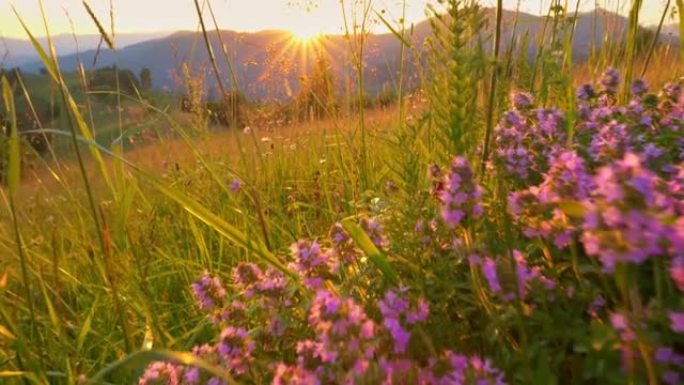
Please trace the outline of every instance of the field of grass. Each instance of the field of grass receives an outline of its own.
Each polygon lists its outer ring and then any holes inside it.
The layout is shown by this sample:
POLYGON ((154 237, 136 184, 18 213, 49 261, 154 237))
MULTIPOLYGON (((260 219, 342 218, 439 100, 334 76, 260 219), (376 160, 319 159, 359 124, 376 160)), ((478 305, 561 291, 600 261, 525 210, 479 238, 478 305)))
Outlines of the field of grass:
MULTIPOLYGON (((495 27, 483 31, 481 9, 467 1, 450 0, 449 17, 437 20, 421 88, 396 91, 401 97, 391 106, 291 124, 273 124, 254 118, 245 128, 212 128, 201 116, 180 111, 177 96, 152 93, 106 101, 83 90, 76 75, 58 73, 53 59, 45 58, 49 75, 26 77, 26 88, 44 98, 58 98, 65 111, 55 125, 63 131, 52 152, 22 166, 20 138, 10 134, 3 157, 3 186, 0 199, 0 383, 15 384, 586 384, 677 384, 684 381, 684 96, 679 76, 684 75, 679 47, 662 45, 635 55, 635 29, 628 34, 622 50, 603 51, 586 63, 573 63, 568 51, 572 37, 572 18, 555 13, 536 62, 530 62, 513 47, 508 53, 484 49, 477 39, 500 40, 495 27)), ((353 35, 351 49, 364 45, 362 36, 353 35)), ((400 40, 405 26, 389 24, 400 40)), ((638 0, 629 21, 637 24, 638 0)), ((6 81, 2 100, 11 100, 6 81)))

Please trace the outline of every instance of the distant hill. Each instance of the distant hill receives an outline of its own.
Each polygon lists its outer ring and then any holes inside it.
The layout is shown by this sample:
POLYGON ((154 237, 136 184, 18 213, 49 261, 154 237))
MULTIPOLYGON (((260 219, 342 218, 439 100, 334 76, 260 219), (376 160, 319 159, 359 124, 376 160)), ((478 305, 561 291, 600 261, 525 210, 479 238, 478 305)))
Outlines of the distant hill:
MULTIPOLYGON (((300 76, 306 74, 314 56, 313 49, 307 54, 305 48, 298 46, 290 33, 282 31, 265 31, 253 33, 243 33, 231 31, 221 31, 220 36, 229 53, 240 88, 250 99, 283 98, 297 91, 300 76)), ((177 90, 181 88, 178 79, 182 63, 187 63, 192 72, 196 73, 204 68, 207 83, 212 93, 216 93, 216 85, 201 34, 193 32, 177 32, 171 35, 140 42, 123 47, 114 52, 107 50, 100 51, 97 57, 97 67, 110 66, 114 64, 131 69, 137 73, 144 67, 151 69, 153 86, 158 89, 177 90)), ((393 34, 374 34, 367 39, 365 85, 370 93, 376 93, 388 87, 392 87, 398 75, 400 43, 393 34)), ((607 34, 615 44, 625 33, 628 22, 626 18, 604 10, 579 14, 573 47, 575 60, 585 60, 590 54, 592 47, 601 48, 607 34)), ((527 58, 533 58, 537 51, 537 41, 545 22, 544 18, 528 14, 505 11, 504 16, 504 34, 502 42, 505 48, 513 41, 520 42, 523 36, 529 36, 527 58), (518 22, 514 33, 513 25, 516 17, 518 22)), ((324 36, 321 41, 331 59, 331 66, 340 91, 353 84, 354 73, 346 61, 348 42, 341 36, 324 36)), ((95 50, 84 50, 79 54, 62 55, 59 62, 64 70, 74 70, 81 61, 88 69, 95 58, 95 50)), ((412 26, 409 40, 413 42, 419 54, 425 40, 432 33, 429 20, 412 26)), ((223 78, 230 84, 229 69, 225 62, 222 47, 215 32, 210 32, 210 40, 223 78)), ((486 9, 489 27, 485 35, 490 42, 495 14, 494 9, 486 9)), ((409 56, 406 60, 406 73, 416 76, 415 63, 420 60, 409 56)), ((22 65, 23 70, 37 72, 42 66, 39 62, 22 65)), ((663 40, 672 41, 672 35, 663 35, 663 40)))
MULTIPOLYGON (((32 45, 28 40, 20 39, 5 38, 0 36, 0 63, 3 63, 5 67, 22 66, 30 63, 34 63, 39 59, 32 45)), ((100 35, 78 35, 76 40, 73 35, 63 34, 52 37, 52 42, 58 55, 65 56, 77 53, 96 49, 100 41, 100 35)), ((153 33, 122 34, 116 36, 115 43, 120 49, 131 45, 150 40, 163 37, 172 34, 169 32, 157 32, 153 33)), ((44 47, 47 45, 47 38, 39 38, 39 40, 44 47)))

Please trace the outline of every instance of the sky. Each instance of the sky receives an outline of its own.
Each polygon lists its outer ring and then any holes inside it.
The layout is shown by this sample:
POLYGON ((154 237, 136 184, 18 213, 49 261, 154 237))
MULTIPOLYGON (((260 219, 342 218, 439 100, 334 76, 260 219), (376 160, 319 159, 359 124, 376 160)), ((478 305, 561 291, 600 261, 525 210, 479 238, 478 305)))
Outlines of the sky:
MULTIPOLYGON (((344 24, 341 9, 341 0, 210 0, 218 22, 222 29, 250 32, 268 29, 286 30, 304 36, 320 33, 342 33, 344 24)), ((197 16, 193 0, 87 0, 99 19, 110 29, 110 1, 114 8, 114 30, 119 33, 153 32, 197 29, 197 16)), ((49 24, 50 34, 71 33, 73 29, 78 34, 93 34, 98 32, 80 0, 42 0, 49 24)), ((12 4, 34 34, 40 36, 45 35, 39 8, 39 0, 0 0, 0 37, 23 38, 25 34, 12 11, 12 4)), ((389 19, 397 20, 401 17, 403 0, 342 0, 346 5, 354 1, 371 1, 374 9, 379 11, 384 10, 389 19)), ((519 2, 521 11, 536 14, 545 13, 551 0, 504 0, 504 8, 515 9, 519 2)), ((640 17, 644 24, 656 24, 667 0, 644 0, 640 17)), ((593 9, 596 3, 605 8, 627 14, 631 0, 580 0, 580 9, 587 11, 593 9)), ((427 3, 433 3, 437 0, 406 0, 406 22, 417 22, 425 18, 425 7, 427 3)), ((374 27, 374 32, 387 32, 386 28, 379 24, 374 27)), ((574 9, 577 0, 561 0, 574 9)), ((483 0, 481 4, 493 6, 496 0, 483 0)), ((201 4, 207 0, 199 0, 201 4)))

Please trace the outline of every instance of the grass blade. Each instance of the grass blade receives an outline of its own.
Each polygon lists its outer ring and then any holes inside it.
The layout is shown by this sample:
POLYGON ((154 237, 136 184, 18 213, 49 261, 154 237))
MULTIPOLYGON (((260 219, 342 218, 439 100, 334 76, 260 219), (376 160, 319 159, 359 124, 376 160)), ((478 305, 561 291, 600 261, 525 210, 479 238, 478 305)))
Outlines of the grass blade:
POLYGON ((356 244, 366 255, 371 261, 383 274, 387 282, 393 285, 398 285, 399 281, 397 273, 392 267, 387 259, 377 248, 362 228, 357 224, 353 218, 348 218, 342 221, 342 225, 356 244))
POLYGON ((190 353, 178 352, 163 350, 146 350, 135 352, 116 362, 107 366, 88 380, 87 384, 100 384, 106 376, 120 369, 132 366, 138 368, 155 361, 167 361, 199 368, 222 380, 231 385, 237 384, 225 369, 212 365, 190 353))
POLYGON ((2 80, 2 91, 5 109, 10 117, 10 127, 8 163, 7 180, 10 195, 14 195, 19 184, 21 161, 16 113, 14 103, 13 92, 7 78, 3 77, 2 80))

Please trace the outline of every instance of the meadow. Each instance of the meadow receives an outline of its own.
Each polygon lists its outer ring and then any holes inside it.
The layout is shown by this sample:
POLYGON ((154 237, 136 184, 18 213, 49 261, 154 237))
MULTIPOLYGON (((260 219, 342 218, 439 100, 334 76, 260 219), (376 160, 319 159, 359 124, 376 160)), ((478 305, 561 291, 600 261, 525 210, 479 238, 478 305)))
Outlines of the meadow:
MULTIPOLYGON (((682 45, 645 32, 638 24, 643 1, 632 1, 626 31, 604 30, 601 44, 584 61, 573 58, 576 9, 554 0, 539 36, 517 34, 518 18, 504 19, 501 0, 493 10, 467 0, 450 0, 432 17, 432 35, 422 44, 412 41, 410 27, 376 12, 369 0, 354 1, 346 38, 355 87, 342 95, 332 91, 326 71, 310 76, 310 88, 296 98, 306 106, 247 103, 243 117, 224 127, 214 122, 204 101, 185 109, 181 96, 155 91, 91 91, 83 74, 61 71, 54 51, 36 44, 46 71, 41 75, 27 75, 19 89, 38 98, 55 99, 61 108, 57 127, 36 130, 54 136, 46 153, 36 154, 17 128, 13 89, 7 76, 2 81, 5 134, 0 165, 0 383, 15 384, 597 384, 679 384, 684 382, 684 110, 682 45), (381 102, 364 91, 364 46, 367 22, 375 18, 402 44, 393 92, 381 102), (409 82, 408 60, 420 82, 409 82), (530 41, 537 41, 534 57, 527 55, 530 41)), ((215 63, 228 58, 216 53, 206 75, 230 92, 215 63)), ((93 14, 105 42, 112 37, 93 14)), ((211 20, 200 18, 206 40, 211 20)))

